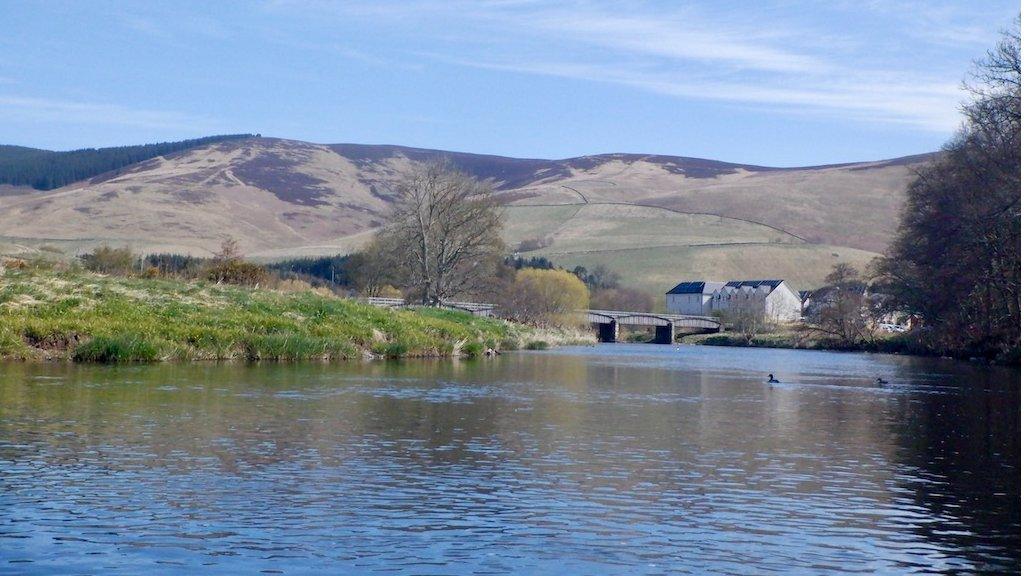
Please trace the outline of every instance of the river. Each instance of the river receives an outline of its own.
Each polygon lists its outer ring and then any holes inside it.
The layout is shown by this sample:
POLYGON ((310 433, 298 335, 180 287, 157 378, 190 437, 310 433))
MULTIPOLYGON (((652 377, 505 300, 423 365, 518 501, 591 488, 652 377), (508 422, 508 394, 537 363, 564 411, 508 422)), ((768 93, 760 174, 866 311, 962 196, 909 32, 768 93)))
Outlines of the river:
POLYGON ((1020 371, 932 359, 806 351, 619 344, 508 354, 493 359, 332 364, 169 364, 122 366, 0 363, 0 574, 105 574, 254 573, 317 574, 784 574, 1020 572, 1020 371), (782 382, 765 384, 769 371, 782 382))

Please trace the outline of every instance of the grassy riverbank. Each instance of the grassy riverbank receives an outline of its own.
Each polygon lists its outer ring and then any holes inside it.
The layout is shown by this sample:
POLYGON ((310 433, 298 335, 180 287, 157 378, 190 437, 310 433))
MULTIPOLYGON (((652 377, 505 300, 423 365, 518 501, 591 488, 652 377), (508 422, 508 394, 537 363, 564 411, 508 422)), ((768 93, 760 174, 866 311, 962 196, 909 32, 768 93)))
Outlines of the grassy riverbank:
POLYGON ((0 275, 0 358, 24 360, 63 359, 85 362, 117 362, 179 360, 333 360, 373 357, 432 357, 481 355, 486 349, 511 349, 587 342, 587 334, 567 331, 542 331, 498 320, 474 317, 464 313, 440 310, 395 311, 372 307, 352 300, 309 291, 283 292, 199 282, 106 276, 78 270, 55 270, 44 266, 5 270, 0 275))
POLYGON ((928 349, 911 336, 906 334, 878 335, 874 340, 855 343, 845 342, 835 338, 812 333, 795 328, 780 328, 775 331, 759 334, 750 339, 742 334, 727 332, 723 333, 687 336, 684 341, 691 344, 719 346, 775 348, 840 351, 874 352, 928 356, 936 356, 934 352, 928 349))

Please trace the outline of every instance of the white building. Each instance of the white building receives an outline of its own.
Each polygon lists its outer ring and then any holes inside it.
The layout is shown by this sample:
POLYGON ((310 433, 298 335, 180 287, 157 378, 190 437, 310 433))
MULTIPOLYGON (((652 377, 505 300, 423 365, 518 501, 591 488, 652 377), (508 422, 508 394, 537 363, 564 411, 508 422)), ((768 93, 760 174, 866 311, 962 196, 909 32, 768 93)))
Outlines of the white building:
POLYGON ((782 280, 749 280, 724 282, 704 281, 682 282, 666 293, 666 307, 669 313, 706 316, 747 307, 752 307, 764 313, 767 320, 779 322, 797 321, 801 315, 801 298, 782 280))

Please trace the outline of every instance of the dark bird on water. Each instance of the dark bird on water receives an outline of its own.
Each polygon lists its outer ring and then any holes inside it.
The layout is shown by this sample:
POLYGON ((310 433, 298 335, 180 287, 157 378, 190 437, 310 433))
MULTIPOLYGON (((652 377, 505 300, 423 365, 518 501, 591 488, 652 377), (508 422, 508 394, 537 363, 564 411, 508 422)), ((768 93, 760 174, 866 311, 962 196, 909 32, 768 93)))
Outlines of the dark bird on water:
POLYGON ((768 383, 778 383, 780 382, 776 379, 775 378, 773 374, 769 374, 768 377, 768 383))
POLYGON ((889 384, 889 382, 888 381, 883 379, 880 377, 876 378, 876 384, 882 385, 889 384))

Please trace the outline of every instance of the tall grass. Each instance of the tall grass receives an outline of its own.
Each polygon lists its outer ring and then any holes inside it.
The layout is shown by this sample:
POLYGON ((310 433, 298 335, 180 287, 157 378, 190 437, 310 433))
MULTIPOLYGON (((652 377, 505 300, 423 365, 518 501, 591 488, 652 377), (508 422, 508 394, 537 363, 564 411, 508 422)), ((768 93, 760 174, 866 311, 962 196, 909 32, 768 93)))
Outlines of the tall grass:
POLYGON ((72 358, 78 362, 119 363, 136 362, 151 362, 160 358, 160 348, 144 336, 136 334, 120 334, 113 336, 101 336, 95 337, 74 348, 72 358))

